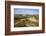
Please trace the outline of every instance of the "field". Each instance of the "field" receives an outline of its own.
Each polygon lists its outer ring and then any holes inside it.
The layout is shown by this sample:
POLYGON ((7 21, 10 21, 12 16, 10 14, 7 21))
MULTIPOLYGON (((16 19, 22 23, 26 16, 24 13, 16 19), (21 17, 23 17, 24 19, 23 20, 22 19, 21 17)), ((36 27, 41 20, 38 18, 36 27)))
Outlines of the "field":
POLYGON ((16 15, 18 14, 14 14, 14 27, 38 27, 39 25, 39 16, 37 15, 21 15, 23 14, 19 15, 20 14, 16 15))

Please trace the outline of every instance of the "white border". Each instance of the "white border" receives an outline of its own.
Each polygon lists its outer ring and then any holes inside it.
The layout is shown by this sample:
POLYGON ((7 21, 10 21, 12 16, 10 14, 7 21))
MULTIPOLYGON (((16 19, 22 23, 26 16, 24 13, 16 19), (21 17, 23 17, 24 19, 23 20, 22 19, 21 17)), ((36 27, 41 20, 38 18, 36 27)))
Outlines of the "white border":
POLYGON ((34 30, 42 30, 42 7, 40 6, 28 6, 16 5, 11 5, 11 31, 23 31, 34 30), (28 8, 39 9, 39 27, 14 27, 14 8, 28 8))

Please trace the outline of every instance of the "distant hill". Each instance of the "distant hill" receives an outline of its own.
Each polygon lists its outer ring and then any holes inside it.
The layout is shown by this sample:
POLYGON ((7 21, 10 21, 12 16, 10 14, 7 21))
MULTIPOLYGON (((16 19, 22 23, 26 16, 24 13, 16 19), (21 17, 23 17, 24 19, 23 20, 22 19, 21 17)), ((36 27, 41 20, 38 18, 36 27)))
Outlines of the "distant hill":
POLYGON ((14 18, 27 18, 35 16, 39 16, 37 15, 30 15, 26 14, 28 15, 20 14, 14 14, 14 18))

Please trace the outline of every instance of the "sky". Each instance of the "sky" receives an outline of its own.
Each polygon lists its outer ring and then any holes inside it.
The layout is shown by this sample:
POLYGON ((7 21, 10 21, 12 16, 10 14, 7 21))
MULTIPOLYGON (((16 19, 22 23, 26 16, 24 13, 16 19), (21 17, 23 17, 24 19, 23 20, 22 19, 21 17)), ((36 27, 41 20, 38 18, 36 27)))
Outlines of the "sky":
POLYGON ((14 14, 29 14, 30 15, 34 14, 35 15, 39 13, 39 9, 35 9, 23 8, 14 8, 14 14))

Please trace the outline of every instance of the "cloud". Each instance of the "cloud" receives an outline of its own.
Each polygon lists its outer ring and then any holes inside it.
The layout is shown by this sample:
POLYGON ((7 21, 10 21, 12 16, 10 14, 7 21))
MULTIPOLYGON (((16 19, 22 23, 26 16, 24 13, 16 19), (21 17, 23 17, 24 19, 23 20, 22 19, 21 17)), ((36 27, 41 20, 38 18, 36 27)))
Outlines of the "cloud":
POLYGON ((28 9, 24 8, 14 8, 14 14, 28 14, 32 15, 33 14, 38 14, 39 13, 39 9, 32 9, 26 8, 28 9))

